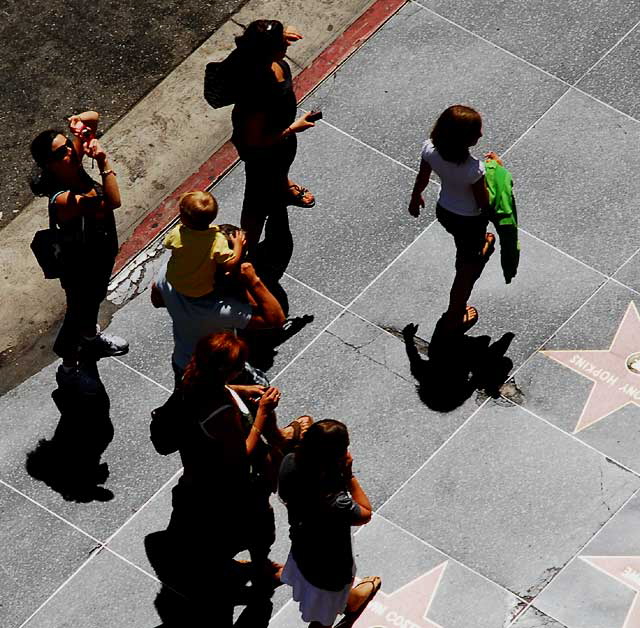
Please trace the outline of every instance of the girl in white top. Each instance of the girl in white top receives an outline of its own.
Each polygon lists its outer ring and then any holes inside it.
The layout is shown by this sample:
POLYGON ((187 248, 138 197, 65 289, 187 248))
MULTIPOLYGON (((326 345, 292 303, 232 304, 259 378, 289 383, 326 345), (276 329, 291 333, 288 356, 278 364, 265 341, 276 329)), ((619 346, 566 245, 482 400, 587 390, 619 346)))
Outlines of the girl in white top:
MULTIPOLYGON (((436 216, 445 229, 453 236, 456 246, 456 273, 450 293, 449 307, 443 315, 440 323, 446 331, 460 330, 464 332, 477 322, 479 312, 467 303, 472 290, 494 248, 495 235, 487 232, 489 201, 484 175, 484 163, 469 154, 469 147, 474 146, 482 136, 482 121, 479 113, 468 106, 455 105, 446 109, 437 120, 428 139, 423 146, 420 169, 416 179, 409 207, 409 213, 416 218, 425 204, 422 194, 428 183, 432 170, 440 178, 441 186, 436 208, 436 216)), ((491 152, 484 156, 501 162, 495 153, 491 152)))

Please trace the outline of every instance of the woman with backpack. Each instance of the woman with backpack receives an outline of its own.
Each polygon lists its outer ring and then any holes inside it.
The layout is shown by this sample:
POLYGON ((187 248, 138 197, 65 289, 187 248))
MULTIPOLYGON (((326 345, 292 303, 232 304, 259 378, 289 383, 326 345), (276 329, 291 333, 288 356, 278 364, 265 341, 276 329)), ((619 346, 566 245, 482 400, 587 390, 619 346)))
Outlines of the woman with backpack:
MULTIPOLYGON (((245 192, 240 225, 245 232, 250 255, 255 255, 255 248, 265 227, 267 238, 283 237, 281 232, 288 231, 287 205, 306 208, 314 207, 315 198, 307 189, 289 179, 289 170, 296 156, 297 144, 296 135, 314 126, 311 111, 296 119, 297 104, 290 67, 284 59, 289 46, 301 38, 300 34, 284 28, 282 23, 276 20, 258 20, 251 23, 236 40, 237 49, 233 54, 237 86, 235 104, 232 114, 233 130, 232 140, 245 164, 245 192)), ((284 245, 292 250, 292 241, 284 245)))
POLYGON ((82 366, 83 358, 92 361, 101 357, 123 355, 128 351, 128 343, 120 337, 101 333, 97 324, 100 305, 106 295, 118 248, 114 210, 120 207, 121 201, 116 174, 105 151, 95 137, 99 116, 98 112, 88 111, 68 118, 72 140, 59 130, 51 129, 42 132, 31 142, 31 153, 39 171, 30 184, 35 195, 48 197, 48 213, 60 236, 60 280, 66 296, 66 312, 63 324, 53 346, 54 351, 63 361, 56 374, 57 384, 75 386, 86 392, 94 391, 97 387, 95 380, 82 366), (101 181, 97 182, 84 169, 82 159, 86 156, 96 161, 101 181))
MULTIPOLYGON (((440 178, 441 185, 436 208, 436 216, 441 225, 453 236, 456 249, 455 276, 450 293, 449 305, 440 322, 443 330, 465 332, 478 321, 477 309, 467 304, 475 283, 480 276, 495 247, 495 234, 487 232, 490 203, 484 174, 485 168, 484 163, 470 154, 469 150, 482 136, 482 120, 480 114, 472 108, 461 105, 452 105, 440 115, 431 132, 430 138, 423 145, 420 167, 415 183, 408 210, 412 216, 418 217, 425 204, 422 194, 428 184, 431 173, 435 172, 440 178)), ((495 153, 491 152, 484 156, 503 164, 495 153)))

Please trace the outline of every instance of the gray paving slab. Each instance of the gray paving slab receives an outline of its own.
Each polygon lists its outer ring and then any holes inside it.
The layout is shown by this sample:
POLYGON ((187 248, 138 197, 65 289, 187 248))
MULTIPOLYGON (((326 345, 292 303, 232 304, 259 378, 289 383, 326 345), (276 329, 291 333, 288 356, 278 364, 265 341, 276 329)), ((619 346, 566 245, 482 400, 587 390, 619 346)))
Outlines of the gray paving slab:
MULTIPOLYGON (((177 482, 177 477, 175 482, 165 488, 149 503, 121 530, 113 538, 108 545, 110 549, 150 574, 154 574, 161 579, 165 576, 159 570, 158 557, 167 546, 166 538, 162 533, 167 527, 172 513, 172 490, 177 482), (154 544, 160 548, 160 554, 150 557, 147 548, 152 548, 154 544)), ((271 500, 276 519, 276 540, 270 552, 271 559, 280 563, 285 563, 290 548, 286 510, 275 496, 271 500)), ((277 589, 272 600, 275 613, 290 599, 290 590, 284 586, 277 589)), ((245 552, 238 557, 249 560, 249 553, 245 552)))
POLYGON ((513 625, 513 628, 567 628, 567 627, 550 617, 542 613, 534 607, 529 607, 516 621, 513 625))
MULTIPOLYGON (((317 199, 316 206, 309 210, 291 208, 289 212, 294 244, 293 256, 288 273, 331 298, 346 305, 413 240, 429 223, 426 217, 413 222, 405 220, 404 214, 415 176, 412 172, 324 124, 320 124, 299 136, 298 155, 291 171, 291 178, 311 189, 317 199)), ((243 168, 237 168, 213 190, 227 219, 238 221, 244 188, 243 168)))
POLYGON ((640 54, 640 32, 637 28, 632 33, 577 84, 579 88, 637 119, 640 118, 640 106, 632 94, 638 91, 640 79, 637 60, 640 54))
POLYGON ((640 350, 640 323, 632 314, 628 324, 621 326, 631 302, 640 303, 638 295, 614 282, 609 282, 576 313, 572 318, 514 377, 520 393, 519 401, 524 407, 636 472, 640 472, 640 408, 631 389, 627 395, 624 391, 624 385, 640 387, 640 376, 628 370, 626 362, 630 354, 640 350), (598 377, 593 374, 598 369, 607 372, 598 377), (610 348, 614 351, 610 362, 608 352, 610 348))
POLYGON ((0 624, 8 628, 20 625, 79 568, 96 546, 95 542, 9 488, 0 484, 0 560, 2 567, 0 571, 0 624))
POLYGON ((534 604, 542 610, 551 613, 570 628, 630 628, 638 622, 637 602, 640 589, 640 534, 637 523, 640 512, 640 498, 636 495, 623 507, 541 594, 534 604))
POLYGON ((559 3, 537 0, 526 2, 499 2, 467 0, 452 2, 445 0, 416 0, 416 1, 534 64, 572 83, 576 81, 632 28, 640 18, 640 10, 636 4, 618 0, 603 3, 596 0, 571 0, 559 3))
POLYGON ((91 626, 91 628, 110 628, 117 627, 137 628, 141 626, 157 626, 161 624, 159 615, 154 606, 154 600, 162 585, 107 551, 103 550, 77 574, 65 586, 47 605, 25 625, 29 628, 74 628, 80 626, 91 626))
MULTIPOLYGON (((443 626, 447 628, 493 628, 507 625, 525 604, 508 592, 478 575, 380 517, 374 516, 373 520, 357 532, 354 538, 354 555, 357 566, 357 578, 375 574, 382 578, 382 588, 369 608, 355 625, 362 628, 389 626, 416 626, 428 628, 443 626)), ((302 628, 306 625, 301 621, 297 603, 290 603, 271 621, 270 628, 302 628)))
POLYGON ((640 164, 640 156, 636 148, 640 137, 640 124, 594 101, 584 94, 571 90, 507 156, 506 165, 513 173, 518 204, 520 225, 528 231, 607 274, 614 273, 638 248, 636 233, 640 226, 640 217, 636 209, 640 187, 634 176, 640 164), (619 156, 613 168, 607 166, 610 155, 619 156))
MULTIPOLYGON (((541 345, 603 282, 602 276, 535 239, 521 233, 521 258, 517 276, 509 285, 505 284, 500 265, 498 247, 472 292, 470 303, 478 308, 479 320, 470 333, 471 337, 486 334, 495 341, 508 331, 516 334, 506 353, 516 367, 541 345)), ((352 306, 352 310, 380 326, 401 329, 409 322, 420 324, 419 333, 423 338, 429 338, 439 317, 447 309, 450 287, 453 281, 455 250, 452 237, 437 223, 430 227, 410 249, 374 284, 352 306)))
POLYGON ((405 479, 432 453, 437 449, 479 405, 474 396, 450 412, 435 412, 422 403, 416 389, 416 382, 411 374, 404 346, 398 339, 350 314, 346 314, 330 327, 275 383, 283 390, 279 415, 284 421, 304 413, 317 419, 332 418, 344 421, 349 428, 354 465, 375 507, 382 504, 405 479))
POLYGON ((616 279, 637 292, 640 292, 640 274, 638 264, 640 257, 640 251, 634 254, 613 276, 616 279))
MULTIPOLYGON (((55 363, 0 399, 1 435, 0 477, 4 480, 95 537, 102 540, 111 534, 157 490, 164 484, 179 467, 178 461, 157 456, 148 437, 149 411, 162 404, 167 397, 167 393, 114 361, 107 359, 99 362, 99 369, 111 403, 109 415, 115 434, 101 459, 109 466, 109 476, 103 488, 113 493, 113 500, 107 495, 87 502, 70 501, 44 483, 31 477, 25 467, 26 455, 35 450, 40 439, 51 439, 60 420, 60 415, 50 394, 55 387, 55 363)), ((93 431, 74 436, 82 426, 76 423, 66 427, 71 444, 61 455, 74 459, 95 435, 93 431)), ((52 470, 62 463, 62 459, 56 457, 45 465, 46 477, 50 477, 52 470)), ((95 415, 86 417, 86 422, 93 421, 97 428, 95 415)))
POLYGON ((640 479, 559 431, 515 406, 505 407, 490 402, 466 424, 464 428, 381 509, 380 513, 458 560, 526 599, 534 598, 554 576, 640 486, 640 479))
POLYGON ((477 155, 488 149, 502 152, 516 140, 560 95, 567 88, 561 82, 529 66, 413 4, 409 3, 360 49, 357 55, 321 86, 304 105, 314 109, 322 109, 326 120, 411 167, 418 167, 421 146, 438 116, 448 106, 458 103, 470 105, 482 114, 484 121, 484 137, 476 148, 477 155))
MULTIPOLYGON (((148 290, 116 313, 109 328, 110 332, 125 336, 129 340, 132 350, 127 356, 123 356, 122 361, 169 389, 173 389, 174 376, 171 365, 171 357, 173 349, 173 341, 170 316, 165 309, 156 309, 151 305, 148 290)), ((336 304, 289 277, 285 276, 279 284, 287 295, 292 334, 289 338, 286 332, 281 336, 287 340, 271 349, 272 344, 266 343, 263 351, 254 351, 253 364, 273 376, 280 370, 320 332, 342 309, 336 304), (293 332, 299 324, 299 331, 293 332)), ((274 337, 274 341, 281 341, 280 337, 274 337)))

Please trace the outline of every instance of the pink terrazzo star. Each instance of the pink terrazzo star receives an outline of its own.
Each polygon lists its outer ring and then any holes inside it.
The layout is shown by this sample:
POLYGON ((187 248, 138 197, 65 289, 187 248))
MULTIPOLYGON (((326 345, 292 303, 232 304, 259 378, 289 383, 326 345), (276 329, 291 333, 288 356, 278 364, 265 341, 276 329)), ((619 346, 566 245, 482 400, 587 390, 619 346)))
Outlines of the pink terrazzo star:
POLYGON ((575 371, 594 383, 574 431, 579 432, 596 423, 617 410, 631 403, 640 406, 640 318, 635 303, 631 301, 617 330, 610 348, 605 350, 560 350, 542 351, 546 356, 575 371))
POLYGON ((623 624, 620 628, 640 628, 640 600, 638 595, 640 592, 640 556, 581 556, 580 558, 584 561, 633 590, 636 594, 623 624))
POLYGON ((439 586, 448 562, 447 560, 433 569, 398 589, 394 593, 388 594, 380 591, 367 607, 364 612, 355 624, 353 628, 396 628, 400 626, 407 628, 444 628, 438 624, 426 618, 428 612, 439 586))

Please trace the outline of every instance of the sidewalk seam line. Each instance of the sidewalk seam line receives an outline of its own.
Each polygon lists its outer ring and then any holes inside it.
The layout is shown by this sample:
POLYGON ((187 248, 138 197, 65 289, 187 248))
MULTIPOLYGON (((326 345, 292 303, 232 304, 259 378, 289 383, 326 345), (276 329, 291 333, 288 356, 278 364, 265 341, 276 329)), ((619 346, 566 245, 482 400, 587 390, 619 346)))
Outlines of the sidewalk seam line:
POLYGON ((98 545, 102 545, 102 541, 101 541, 88 532, 84 530, 61 515, 57 513, 35 499, 10 484, 4 480, 0 479, 0 484, 4 485, 4 486, 27 500, 31 503, 54 517, 60 521, 66 524, 76 531, 80 533, 98 545))
POLYGON ((623 42, 640 24, 640 20, 630 29, 612 46, 586 71, 575 81, 573 85, 577 85, 588 75, 623 42))
POLYGON ((42 610, 47 606, 52 599, 57 596, 64 587, 82 570, 99 554, 100 549, 93 550, 90 556, 63 582, 58 586, 50 596, 46 598, 24 622, 20 624, 19 628, 25 628, 30 621, 42 610))
POLYGON ((172 395, 173 391, 153 379, 125 362, 114 356, 110 358, 115 362, 123 366, 134 373, 168 393, 172 395))
MULTIPOLYGON (((640 123, 639 119, 601 100, 597 97, 576 86, 586 75, 582 75, 579 79, 572 84, 564 79, 552 73, 509 50, 473 31, 440 14, 434 10, 421 4, 416 0, 407 0, 408 3, 412 3, 429 13, 474 37, 507 54, 517 60, 533 68, 568 87, 577 91, 604 106, 637 123, 640 123)), ((590 69, 590 71, 603 59, 608 55, 610 51, 606 51, 590 69)), ((639 21, 625 37, 638 27, 639 21)))
MULTIPOLYGON (((374 511, 374 517, 379 518, 386 522, 395 528, 417 540, 422 544, 446 557, 447 559, 452 561, 478 576, 484 580, 513 596, 520 602, 526 603, 526 600, 520 596, 499 583, 486 576, 474 568, 470 566, 422 538, 385 516, 374 511)), ((516 618, 520 616, 521 613, 517 613, 516 618)))
MULTIPOLYGON (((579 557, 579 554, 584 550, 586 546, 594 540, 603 530, 633 498, 637 496, 640 489, 638 486, 632 493, 609 518, 576 552, 565 564, 543 587, 514 620, 509 625, 510 628, 517 619, 521 617, 523 613, 527 611, 533 604, 562 572, 579 557)), ((540 611, 546 615, 555 619, 547 611, 540 611)))

